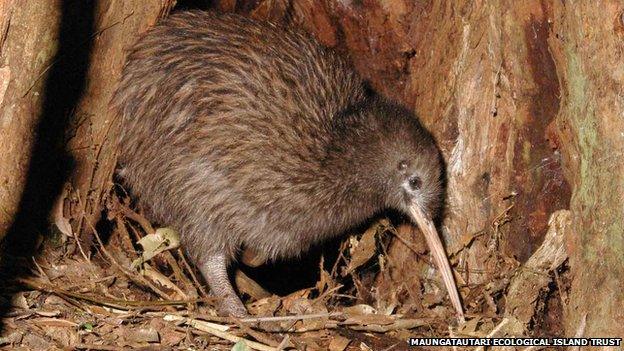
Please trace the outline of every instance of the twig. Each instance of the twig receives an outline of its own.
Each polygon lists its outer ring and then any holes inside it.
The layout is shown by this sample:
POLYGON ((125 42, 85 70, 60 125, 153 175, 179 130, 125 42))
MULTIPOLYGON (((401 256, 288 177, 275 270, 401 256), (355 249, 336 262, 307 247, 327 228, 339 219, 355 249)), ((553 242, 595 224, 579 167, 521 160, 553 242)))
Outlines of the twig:
MULTIPOLYGON (((486 337, 487 338, 491 338, 495 336, 509 321, 509 319, 508 318, 504 318, 486 337)), ((483 351, 484 349, 484 347, 483 346, 479 346, 473 351, 483 351)))
POLYGON ((344 286, 341 284, 325 291, 313 300, 315 302, 319 301, 323 301, 324 299, 330 297, 328 296, 333 296, 333 293, 336 291, 340 290, 344 286))
MULTIPOLYGON (((191 318, 204 320, 223 323, 230 323, 234 324, 237 322, 241 322, 247 324, 251 324, 269 322, 296 321, 314 319, 337 317, 343 317, 343 313, 339 312, 329 313, 325 313, 282 316, 258 317, 252 317, 237 319, 229 317, 224 317, 195 313, 185 313, 185 311, 180 311, 179 315, 187 316, 191 318)), ((159 312, 151 312, 154 313, 161 313, 159 312)))
POLYGON ((158 295, 162 298, 166 300, 172 300, 167 294, 163 292, 146 279, 139 275, 134 274, 124 267, 118 263, 110 253, 106 249, 97 231, 90 222, 89 224, 92 228, 94 235, 100 246, 101 252, 109 259, 112 264, 120 270, 131 280, 139 285, 143 285, 148 287, 158 295))
POLYGON ((32 260, 39 273, 48 283, 52 281, 50 279, 49 277, 38 263, 35 257, 32 257, 32 260))
POLYGON ((292 327, 286 328, 276 328, 266 329, 261 325, 255 327, 258 329, 269 332, 290 333, 303 333, 321 330, 341 328, 345 328, 357 331, 381 333, 385 333, 396 330, 406 330, 430 324, 430 320, 424 319, 406 319, 404 320, 398 320, 391 324, 386 325, 372 324, 366 325, 334 321, 329 321, 322 325, 317 325, 310 327, 305 327, 294 329, 292 327))
MULTIPOLYGON (((126 227, 124 220, 119 216, 115 216, 115 222, 118 229, 121 232, 120 235, 122 242, 121 244, 126 246, 128 250, 134 251, 134 247, 130 232, 126 227)), ((130 228, 135 236, 135 241, 138 241, 140 238, 132 226, 130 228)))
MULTIPOLYGON (((580 338, 583 336, 586 326, 586 320, 587 314, 584 314, 581 319, 577 328, 577 330, 574 337, 576 338, 580 338)), ((580 350, 580 346, 573 346, 568 350, 572 351, 576 351, 580 350)))
POLYGON ((407 247, 416 254, 419 255, 419 250, 418 250, 413 242, 405 238, 404 238, 397 231, 392 234, 407 247))
MULTIPOLYGON (((172 269, 177 280, 183 284, 186 290, 190 290, 195 289, 195 295, 199 296, 202 292, 204 297, 208 296, 196 286, 184 274, 176 259, 171 252, 165 250, 162 254, 166 262, 172 269)), ((120 210, 122 215, 138 223, 145 233, 154 233, 155 231, 149 222, 142 216, 129 208, 125 204, 121 204, 117 199, 116 203, 116 207, 120 210)), ((127 230, 125 230, 125 222, 116 216, 118 226, 124 229, 125 234, 129 234, 127 230)), ((131 227, 138 237, 138 234, 131 225, 131 227)), ((193 276, 194 281, 197 279, 193 276)))
POLYGON ((268 337, 263 334, 252 329, 239 320, 238 320, 234 322, 236 323, 236 324, 242 331, 251 336, 255 339, 270 346, 279 347, 280 343, 280 342, 277 341, 272 339, 273 338, 268 337))
POLYGON ((156 307, 182 305, 186 305, 190 303, 205 302, 205 299, 177 300, 153 301, 127 300, 120 300, 104 298, 97 298, 82 294, 72 292, 56 288, 43 284, 31 279, 19 279, 18 281, 26 286, 35 290, 42 291, 58 295, 66 298, 68 297, 89 302, 95 304, 121 309, 137 308, 156 307))
POLYGON ((346 240, 341 243, 341 245, 339 249, 339 255, 334 262, 330 273, 330 277, 335 278, 336 278, 337 274, 338 267, 341 260, 346 263, 347 263, 346 256, 345 258, 344 252, 347 250, 348 246, 348 241, 346 240))
POLYGON ((353 330, 360 331, 366 331, 371 332, 384 333, 395 330, 408 330, 430 324, 430 320, 426 319, 399 319, 391 324, 385 325, 380 325, 372 324, 368 325, 352 324, 342 323, 338 323, 338 326, 342 327, 346 327, 353 330))
MULTIPOLYGON (((392 254, 390 254, 385 246, 382 246, 383 253, 385 258, 386 258, 387 262, 384 269, 380 271, 380 274, 383 274, 383 279, 392 281, 395 280, 391 277, 390 272, 391 268, 394 268, 398 270, 402 270, 403 269, 401 265, 397 263, 392 254)), ((417 300, 421 299, 421 295, 415 291, 411 284, 402 284, 399 286, 406 290, 410 298, 417 300)), ((398 234, 398 229, 390 232, 393 233, 398 234)), ((413 253, 417 254, 416 252, 413 253)))
POLYGON ((387 347, 380 351, 389 351, 393 349, 400 344, 397 343, 392 345, 391 345, 387 347))
POLYGON ((126 350, 130 350, 130 348, 118 346, 101 345, 80 343, 72 346, 71 349, 79 349, 96 350, 113 351, 126 350))
MULTIPOLYGON (((422 318, 420 319, 398 319, 390 324, 384 325, 374 324, 364 325, 360 324, 356 321, 342 321, 330 320, 324 324, 308 328, 290 329, 292 328, 275 328, 267 329, 260 325, 255 325, 254 329, 273 333, 278 332, 301 333, 325 329, 346 328, 353 330, 384 333, 392 330, 409 329, 431 324, 432 319, 428 318, 422 318)), ((320 313, 316 314, 285 316, 244 318, 237 321, 245 324, 252 323, 295 321, 324 318, 342 318, 346 315, 341 312, 333 312, 331 313, 320 313)), ((229 317, 218 317, 198 314, 188 315, 188 318, 192 318, 198 322, 202 320, 224 323, 228 323, 236 320, 229 317)), ((182 314, 166 313, 171 316, 167 318, 172 318, 183 319, 182 314)), ((147 315, 157 315, 162 316, 162 312, 148 312, 147 315)))
POLYGON ((277 351, 281 351, 287 348, 290 343, 290 335, 287 334, 282 340, 278 346, 277 347, 277 351))
POLYGON ((251 278, 246 275, 241 269, 237 269, 234 274, 234 281, 239 291, 247 294, 251 296, 255 300, 259 300, 271 296, 271 293, 268 292, 263 288, 256 282, 251 278))
MULTIPOLYGON (((76 197, 78 201, 79 206, 82 210, 80 217, 79 225, 75 234, 74 232, 74 238, 81 254, 85 260, 87 262, 91 262, 90 261, 83 248, 81 242, 80 238, 81 236, 80 232, 84 222, 85 214, 84 208, 80 195, 80 193, 77 189, 76 193, 76 197)), ((75 248, 74 251, 75 253, 75 248)))
POLYGON ((182 322, 195 328, 231 342, 234 343, 241 341, 245 342, 248 346, 254 349, 261 351, 276 351, 276 348, 257 342, 244 338, 222 331, 210 326, 204 322, 205 323, 198 323, 199 321, 174 315, 168 315, 163 319, 170 321, 177 321, 182 322))
POLYGON ((160 254, 165 256, 164 257, 168 264, 172 269, 175 277, 178 282, 182 283, 187 291, 192 291, 193 295, 198 296, 200 295, 192 281, 189 280, 183 273, 182 269, 175 258, 171 252, 168 250, 160 254))
MULTIPOLYGON (((449 324, 448 328, 449 332, 449 336, 454 339, 455 338, 457 337, 455 336, 452 328, 449 324)), ((457 345, 453 345, 453 351, 457 351, 458 349, 457 350, 457 345)))
POLYGON ((246 323, 272 322, 289 321, 294 321, 324 318, 341 317, 345 315, 341 312, 334 312, 332 313, 324 313, 301 315, 282 316, 268 317, 262 317, 244 318, 240 319, 241 322, 246 323))
POLYGON ((194 271, 186 259, 186 258, 182 249, 178 248, 177 252, 179 256, 182 261, 185 268, 188 272, 190 275, 196 287, 201 293, 204 297, 208 296, 207 292, 205 290, 201 284, 199 282, 194 272, 194 271))
POLYGON ((118 207, 121 211, 124 216, 138 223, 142 228, 145 233, 150 234, 155 232, 155 230, 149 222, 142 216, 137 213, 126 206, 118 202, 118 207))
MULTIPOLYGON (((148 262, 143 265, 143 274, 147 277, 163 286, 172 290, 176 293, 183 299, 188 300, 189 296, 166 276, 156 269, 151 266, 148 262)), ((196 293, 193 297, 197 297, 196 293)))

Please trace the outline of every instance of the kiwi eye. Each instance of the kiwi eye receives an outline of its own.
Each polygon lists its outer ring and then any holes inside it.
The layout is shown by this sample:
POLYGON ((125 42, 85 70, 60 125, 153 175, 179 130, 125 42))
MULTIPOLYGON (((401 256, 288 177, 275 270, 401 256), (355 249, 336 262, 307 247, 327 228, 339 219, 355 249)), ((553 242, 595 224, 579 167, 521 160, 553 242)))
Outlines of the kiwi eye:
POLYGON ((410 187, 412 190, 416 190, 420 189, 422 185, 422 181, 420 177, 416 176, 411 176, 408 180, 410 187))
POLYGON ((398 170, 402 171, 407 169, 408 166, 407 161, 403 160, 404 161, 399 162, 398 166, 398 170))

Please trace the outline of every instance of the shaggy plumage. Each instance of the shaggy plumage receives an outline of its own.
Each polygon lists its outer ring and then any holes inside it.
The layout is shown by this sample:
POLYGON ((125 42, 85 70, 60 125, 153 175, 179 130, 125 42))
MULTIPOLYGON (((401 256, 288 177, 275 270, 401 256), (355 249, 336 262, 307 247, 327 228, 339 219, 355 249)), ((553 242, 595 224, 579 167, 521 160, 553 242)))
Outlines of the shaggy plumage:
MULTIPOLYGON (((223 283, 223 274, 216 278, 209 276, 232 260, 241 246, 249 247, 269 258, 296 257, 316 243, 341 233, 387 207, 404 211, 413 200, 430 214, 440 205, 440 156, 432 138, 409 111, 371 92, 346 60, 302 31, 253 20, 238 15, 207 12, 185 12, 170 16, 140 38, 129 54, 118 89, 111 103, 122 117, 119 160, 123 181, 149 211, 152 220, 174 227, 180 231, 185 247, 205 275, 211 287, 223 283)), ((242 314, 239 306, 235 310, 224 308, 229 314, 242 314)), ((227 288, 216 294, 231 295, 231 288, 227 288)))

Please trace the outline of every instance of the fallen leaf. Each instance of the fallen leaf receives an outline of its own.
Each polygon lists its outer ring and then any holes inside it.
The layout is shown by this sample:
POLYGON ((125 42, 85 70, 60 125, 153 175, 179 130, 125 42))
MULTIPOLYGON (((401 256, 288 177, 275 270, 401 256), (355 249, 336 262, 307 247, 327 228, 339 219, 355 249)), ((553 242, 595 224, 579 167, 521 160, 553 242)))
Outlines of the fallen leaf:
POLYGON ((54 205, 52 212, 53 219, 56 226, 60 232, 69 237, 74 237, 74 233, 69 220, 64 214, 65 201, 68 195, 68 188, 65 186, 61 194, 57 199, 54 205))
POLYGON ((363 342, 361 342, 359 346, 360 346, 360 350, 365 351, 372 351, 374 350, 363 342))
POLYGON ((6 345, 9 344, 17 344, 21 342, 23 337, 23 336, 22 332, 16 331, 4 337, 0 337, 0 346, 6 345))
POLYGON ((355 324, 362 325, 388 325, 393 323, 397 320, 394 317, 385 315, 371 314, 366 315, 349 315, 347 319, 343 323, 351 325, 355 324))
POLYGON ((46 326, 63 327, 69 327, 74 328, 78 326, 78 324, 74 322, 68 320, 55 318, 36 318, 38 319, 34 319, 30 320, 31 323, 38 324, 46 326))
POLYGON ((24 344, 32 350, 50 350, 51 346, 49 342, 44 338, 43 337, 33 333, 29 333, 23 336, 22 343, 24 344))
POLYGON ((176 315, 165 315, 162 319, 166 321, 179 323, 183 324, 187 324, 197 328, 201 330, 204 329, 211 329, 218 330, 224 332, 229 330, 230 326, 210 322, 196 319, 191 319, 176 315))
POLYGON ((353 306, 349 307, 343 309, 343 313, 347 314, 346 324, 351 324, 368 325, 372 324, 381 325, 386 325, 394 323, 396 320, 396 317, 382 314, 377 314, 377 311, 372 307, 368 305, 362 304, 353 306))
POLYGON ((376 251, 376 244, 375 235, 381 226, 382 225, 378 222, 367 229, 359 240, 355 239, 350 241, 351 249, 350 248, 351 259, 345 273, 345 275, 350 273, 370 260, 374 255, 376 251))
POLYGON ((173 290, 177 296, 172 296, 177 299, 186 300, 190 297, 183 291, 167 277, 159 271, 153 268, 149 264, 144 266, 143 274, 144 276, 166 288, 173 290))
POLYGON ((160 340, 160 336, 157 330, 148 326, 147 328, 140 328, 130 329, 126 330, 124 337, 128 341, 135 343, 158 343, 160 340))
POLYGON ((459 327, 458 332, 465 334, 471 334, 476 332, 478 328, 479 323, 481 322, 481 318, 479 317, 475 317, 467 321, 459 327))
POLYGON ((351 341, 350 339, 338 335, 333 337, 329 345, 329 351, 344 351, 348 346, 351 341))
POLYGON ((369 305, 363 304, 360 304, 356 305, 343 308, 343 312, 347 314, 359 315, 366 314, 376 314, 377 312, 375 308, 369 305))
POLYGON ((34 310, 35 314, 45 317, 55 317, 60 315, 61 313, 61 311, 57 310, 34 310))
POLYGON ((15 294, 11 299, 11 306, 21 308, 27 310, 29 309, 29 304, 23 292, 22 292, 15 294))
POLYGON ((268 297, 260 299, 252 303, 247 306, 248 311, 253 315, 257 315, 264 316, 274 315, 276 311, 277 311, 281 304, 281 300, 277 295, 273 295, 268 297))
POLYGON ((147 235, 139 240, 138 244, 142 245, 143 251, 140 257, 133 261, 131 267, 135 269, 158 254, 168 250, 178 248, 180 245, 180 238, 178 232, 173 229, 164 227, 166 228, 159 228, 152 234, 147 235))
POLYGON ((251 351, 251 347, 250 349, 245 342, 246 341, 240 340, 242 341, 238 341, 232 348, 231 351, 251 351))

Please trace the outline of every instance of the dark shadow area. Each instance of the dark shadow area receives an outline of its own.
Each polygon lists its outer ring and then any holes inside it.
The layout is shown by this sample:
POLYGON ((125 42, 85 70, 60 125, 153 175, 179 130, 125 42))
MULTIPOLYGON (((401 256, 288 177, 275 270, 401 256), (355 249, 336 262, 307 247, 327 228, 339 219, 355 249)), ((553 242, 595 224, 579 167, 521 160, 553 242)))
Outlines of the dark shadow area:
MULTIPOLYGON (((225 9, 219 6, 219 1, 207 0, 179 0, 176 4, 174 11, 197 10, 219 10, 223 11, 225 9)), ((234 6, 227 11, 230 11, 243 14, 247 14, 258 7, 259 0, 251 0, 249 1, 241 1, 235 2, 234 6)))
POLYGON ((302 289, 314 287, 320 277, 320 268, 319 264, 322 256, 324 259, 324 269, 330 271, 334 263, 338 259, 340 244, 346 238, 342 236, 321 245, 316 246, 310 251, 302 254, 301 259, 281 260, 269 263, 253 268, 245 266, 241 264, 240 267, 247 275, 267 290, 280 296, 284 296, 302 289))
MULTIPOLYGON (((10 300, 17 278, 28 275, 32 266, 32 257, 36 256, 38 243, 49 231, 48 216, 56 198, 60 195, 64 183, 68 178, 73 167, 71 159, 65 150, 65 133, 80 98, 86 85, 93 35, 95 0, 64 0, 61 6, 61 13, 58 51, 50 66, 43 90, 43 107, 36 130, 31 159, 24 191, 16 219, 6 236, 1 256, 0 275, 5 283, 0 294, 10 300)), ((0 317, 5 315, 9 307, 6 302, 0 305, 0 317)), ((5 328, 0 325, 0 332, 5 328)))
POLYGON ((194 10, 194 9, 207 10, 213 7, 213 1, 209 0, 179 0, 176 4, 174 11, 194 10))
MULTIPOLYGON (((340 256, 340 248, 343 241, 347 239, 349 234, 363 234, 373 223, 382 218, 387 218, 395 225, 406 221, 406 217, 396 211, 388 210, 358 225, 339 236, 313 247, 310 251, 302 253, 300 258, 270 262, 254 268, 240 264, 241 270, 268 291, 280 296, 285 296, 300 290, 314 287, 320 278, 321 271, 320 263, 323 258, 323 269, 330 273, 340 256)), ((340 273, 345 261, 338 262, 337 278, 338 283, 343 285, 341 292, 348 292, 352 290, 353 283, 349 275, 342 277, 340 273)), ((373 258, 369 264, 358 270, 358 274, 362 275, 371 273, 375 275, 380 270, 373 258)))

